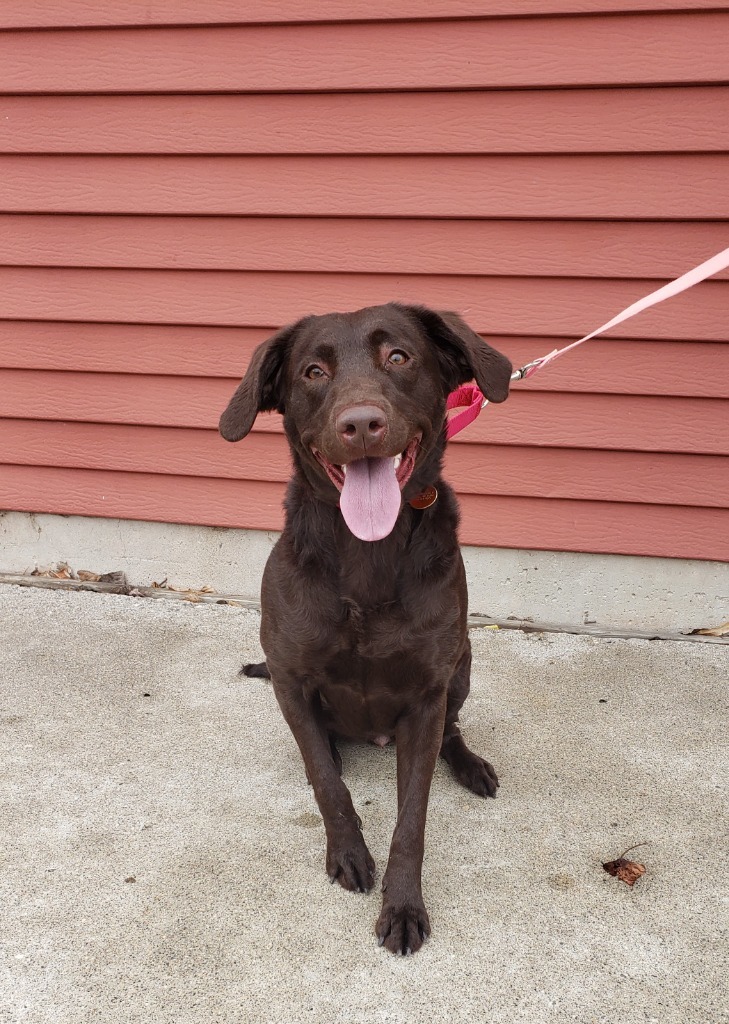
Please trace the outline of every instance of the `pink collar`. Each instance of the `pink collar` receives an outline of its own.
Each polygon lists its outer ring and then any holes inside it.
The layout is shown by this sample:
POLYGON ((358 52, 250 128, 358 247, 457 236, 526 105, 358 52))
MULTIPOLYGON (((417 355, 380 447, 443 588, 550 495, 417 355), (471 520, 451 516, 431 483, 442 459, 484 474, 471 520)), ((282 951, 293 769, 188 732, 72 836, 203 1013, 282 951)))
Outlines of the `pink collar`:
POLYGON ((485 403, 484 395, 475 384, 471 383, 461 386, 449 395, 446 404, 447 410, 464 408, 448 420, 446 428, 446 439, 448 440, 462 430, 476 419, 485 403))

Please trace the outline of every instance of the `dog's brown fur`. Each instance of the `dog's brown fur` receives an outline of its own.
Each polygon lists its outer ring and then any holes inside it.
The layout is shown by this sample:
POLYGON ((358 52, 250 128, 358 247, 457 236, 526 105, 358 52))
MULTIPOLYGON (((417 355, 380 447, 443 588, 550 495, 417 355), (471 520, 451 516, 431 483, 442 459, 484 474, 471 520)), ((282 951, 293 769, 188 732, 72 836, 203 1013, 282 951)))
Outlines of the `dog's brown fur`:
POLYGON ((440 753, 463 785, 482 796, 494 796, 498 783, 493 767, 466 747, 457 723, 459 711, 469 691, 471 657, 466 625, 467 597, 465 574, 457 539, 458 511, 454 493, 441 478, 446 396, 458 385, 474 378, 491 402, 507 398, 511 366, 505 357, 488 346, 455 314, 439 314, 425 308, 390 304, 349 313, 309 317, 279 332, 256 350, 246 375, 221 418, 220 433, 230 441, 247 435, 259 410, 280 410, 295 464, 287 495, 285 528, 268 561, 263 578, 261 640, 277 700, 300 749, 324 823, 327 840, 326 869, 347 890, 368 891, 374 882, 375 865, 363 838, 360 821, 342 777, 335 738, 381 742, 393 737, 397 745, 398 818, 382 883, 383 905, 375 930, 381 944, 399 954, 418 950, 431 929, 420 889, 427 804, 436 759, 440 753), (338 508, 339 493, 312 448, 340 467, 360 457, 395 457, 413 438, 420 437, 414 469, 403 491, 403 506, 390 536, 372 543, 358 540, 349 530, 338 508), (422 511, 407 503, 429 485, 438 489, 437 502, 422 511), (377 411, 376 423, 346 430, 342 426, 364 409, 377 411))

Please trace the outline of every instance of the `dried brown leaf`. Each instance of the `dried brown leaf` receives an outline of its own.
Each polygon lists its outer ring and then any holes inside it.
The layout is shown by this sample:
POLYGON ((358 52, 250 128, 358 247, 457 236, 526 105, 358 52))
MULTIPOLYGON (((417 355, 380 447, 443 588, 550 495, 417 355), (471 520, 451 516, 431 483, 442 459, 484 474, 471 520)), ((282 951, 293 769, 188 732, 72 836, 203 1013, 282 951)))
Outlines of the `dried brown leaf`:
POLYGON ((619 857, 614 860, 602 863, 604 870, 611 875, 618 878, 627 884, 632 887, 635 883, 646 871, 645 866, 637 862, 626 859, 625 855, 638 847, 648 845, 644 841, 643 843, 635 844, 624 851, 619 857))
POLYGON ((77 578, 82 581, 89 582, 97 582, 101 579, 100 574, 85 570, 79 570, 77 574, 77 578))
POLYGON ((619 858, 616 860, 603 863, 603 867, 605 871, 632 887, 639 878, 646 872, 645 866, 637 862, 623 858, 619 858))

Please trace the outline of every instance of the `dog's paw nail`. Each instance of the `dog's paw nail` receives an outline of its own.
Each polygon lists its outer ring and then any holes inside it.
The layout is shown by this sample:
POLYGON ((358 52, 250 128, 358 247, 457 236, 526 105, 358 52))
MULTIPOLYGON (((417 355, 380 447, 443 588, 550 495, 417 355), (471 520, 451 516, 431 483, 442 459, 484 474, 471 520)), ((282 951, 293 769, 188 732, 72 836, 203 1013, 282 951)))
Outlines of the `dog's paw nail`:
POLYGON ((385 940, 385 936, 381 936, 379 937, 378 938, 378 946, 381 947, 384 945, 385 940))
POLYGON ((407 947, 403 955, 407 956, 411 956, 412 955, 412 951, 410 947, 407 947))

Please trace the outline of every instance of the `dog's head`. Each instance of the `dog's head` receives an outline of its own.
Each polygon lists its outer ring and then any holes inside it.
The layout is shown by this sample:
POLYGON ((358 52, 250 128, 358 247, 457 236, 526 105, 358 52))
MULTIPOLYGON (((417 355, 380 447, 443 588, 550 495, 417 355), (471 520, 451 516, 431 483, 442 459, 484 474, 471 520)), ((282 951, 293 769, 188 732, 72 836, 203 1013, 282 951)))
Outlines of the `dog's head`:
POLYGON ((284 415, 284 425, 297 466, 321 499, 338 504, 351 531, 362 540, 380 540, 392 531, 404 498, 415 495, 436 478, 444 445, 445 399, 454 388, 473 379, 490 402, 502 402, 508 397, 511 368, 510 360, 483 342, 455 313, 437 313, 424 307, 392 303, 352 312, 307 317, 281 330, 255 350, 247 372, 220 419, 220 433, 229 441, 241 440, 250 430, 259 411, 277 410, 284 415))

